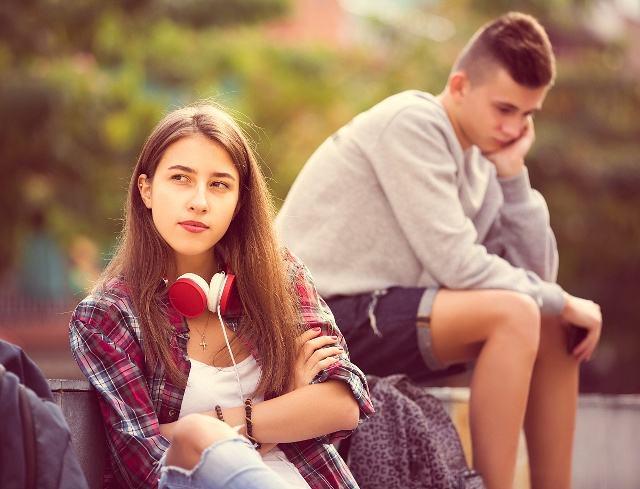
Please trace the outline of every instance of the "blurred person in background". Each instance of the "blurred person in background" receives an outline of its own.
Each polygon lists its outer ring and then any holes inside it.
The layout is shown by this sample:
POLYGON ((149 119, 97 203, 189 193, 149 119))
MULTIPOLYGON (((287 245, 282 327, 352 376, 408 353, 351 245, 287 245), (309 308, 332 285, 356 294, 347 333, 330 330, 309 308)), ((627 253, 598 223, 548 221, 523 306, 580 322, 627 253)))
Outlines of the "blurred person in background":
POLYGON ((99 254, 98 246, 88 237, 81 235, 73 237, 69 250, 70 269, 69 270, 69 286, 71 290, 75 295, 84 296, 91 290, 96 283, 100 275, 99 254))
POLYGON ((31 216, 29 232, 25 238, 21 256, 19 278, 21 294, 28 302, 43 305, 54 303, 68 297, 68 291, 66 281, 66 262, 61 248, 46 228, 46 218, 43 210, 34 210, 31 216))

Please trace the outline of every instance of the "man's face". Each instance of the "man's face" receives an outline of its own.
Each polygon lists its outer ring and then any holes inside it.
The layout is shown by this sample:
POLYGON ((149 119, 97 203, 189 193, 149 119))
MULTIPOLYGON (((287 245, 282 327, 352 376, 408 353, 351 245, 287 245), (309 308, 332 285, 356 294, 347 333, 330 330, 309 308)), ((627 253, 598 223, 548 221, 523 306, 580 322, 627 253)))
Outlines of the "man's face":
POLYGON ((522 135, 528 118, 533 116, 541 107, 549 87, 529 88, 515 82, 505 69, 498 68, 487 74, 485 79, 474 84, 467 79, 464 87, 457 96, 457 116, 458 134, 461 139, 461 143, 465 148, 471 145, 477 145, 483 153, 491 153, 501 149, 522 135))

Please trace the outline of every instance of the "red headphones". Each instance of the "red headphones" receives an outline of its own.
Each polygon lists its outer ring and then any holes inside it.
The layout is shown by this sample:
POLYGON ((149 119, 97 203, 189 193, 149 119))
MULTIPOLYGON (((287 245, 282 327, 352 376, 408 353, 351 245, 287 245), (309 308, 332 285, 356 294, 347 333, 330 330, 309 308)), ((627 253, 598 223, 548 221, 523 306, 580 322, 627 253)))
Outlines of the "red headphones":
POLYGON ((235 275, 219 272, 214 275, 209 284, 199 275, 192 273, 182 274, 169 288, 169 300, 172 305, 179 313, 188 318, 196 317, 203 313, 207 308, 214 313, 219 309, 221 315, 237 314, 242 310, 235 285, 235 275))

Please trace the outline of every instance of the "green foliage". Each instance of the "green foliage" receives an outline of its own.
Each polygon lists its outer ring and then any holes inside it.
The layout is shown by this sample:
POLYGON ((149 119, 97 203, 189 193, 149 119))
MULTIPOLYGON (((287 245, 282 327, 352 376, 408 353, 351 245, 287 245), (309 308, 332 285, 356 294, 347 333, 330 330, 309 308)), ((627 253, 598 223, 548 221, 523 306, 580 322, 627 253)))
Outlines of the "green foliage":
POLYGON ((509 11, 521 11, 543 18, 558 20, 558 16, 568 15, 569 13, 589 4, 590 0, 477 0, 471 4, 476 11, 481 12, 486 16, 491 17, 496 16, 509 11))
MULTIPOLYGON (((121 227, 121 209, 132 167, 145 137, 166 110, 206 97, 221 103, 239 118, 255 143, 277 202, 284 198, 297 173, 313 150, 331 133, 361 111, 394 92, 414 88, 437 92, 444 86, 452 59, 472 32, 492 14, 507 6, 493 2, 428 2, 430 12, 453 20, 457 29, 455 37, 442 44, 412 35, 392 26, 369 23, 379 43, 339 50, 314 44, 282 45, 253 24, 284 12, 286 0, 192 0, 177 3, 166 0, 119 0, 114 2, 38 0, 0 2, 0 116, 4 122, 0 137, 0 169, 5 177, 0 194, 3 239, 0 243, 0 273, 12 267, 34 211, 45 211, 49 231, 65 246, 79 233, 89 235, 108 251, 121 227)), ((635 299, 640 292, 636 277, 640 275, 640 222, 638 218, 640 173, 637 156, 640 125, 637 117, 640 95, 636 80, 626 75, 622 47, 584 43, 559 60, 557 81, 536 124, 537 141, 528 163, 534 184, 547 197, 562 256, 559 281, 570 291, 595 299, 604 306, 606 326, 602 351, 615 351, 615 357, 585 370, 588 390, 640 391, 640 385, 609 374, 612 368, 638 369, 635 299)), ((578 29, 572 16, 578 3, 567 0, 535 1, 508 5, 541 14, 560 44, 578 29)))
MULTIPOLYGON (((614 354, 617 371, 637 371, 638 346, 637 335, 637 298, 639 291, 637 278, 640 274, 640 221, 637 210, 640 206, 640 168, 637 155, 640 148, 640 126, 636 113, 640 103, 637 81, 628 76, 623 64, 613 62, 619 58, 618 47, 611 47, 578 53, 560 65, 558 82, 548 96, 536 126, 537 140, 529 162, 534 183, 547 198, 561 253, 560 283, 575 294, 592 298, 602 305, 605 325, 601 349, 604 357, 614 354)), ((640 382, 621 375, 611 375, 611 371, 597 363, 585 371, 584 383, 611 392, 640 391, 640 382)))
POLYGON ((289 3, 285 0, 245 0, 234 2, 206 0, 175 3, 157 0, 120 0, 115 2, 38 0, 23 1, 10 0, 0 3, 0 117, 7 122, 0 136, 0 169, 12 179, 6 180, 0 195, 0 209, 7 218, 2 220, 5 239, 0 243, 0 272, 6 270, 18 254, 22 235, 29 229, 28 215, 44 208, 51 231, 65 244, 77 233, 88 233, 104 243, 112 241, 120 227, 119 214, 128 173, 147 134, 168 107, 185 102, 194 84, 217 79, 218 50, 211 50, 218 34, 209 27, 246 24, 281 14, 289 3))
POLYGON ((159 0, 160 15, 158 18, 168 17, 178 23, 200 28, 214 26, 223 26, 235 23, 250 23, 262 20, 270 16, 284 13, 287 3, 282 1, 278 2, 273 0, 235 0, 231 2, 227 0, 184 0, 177 2, 170 0, 159 0))

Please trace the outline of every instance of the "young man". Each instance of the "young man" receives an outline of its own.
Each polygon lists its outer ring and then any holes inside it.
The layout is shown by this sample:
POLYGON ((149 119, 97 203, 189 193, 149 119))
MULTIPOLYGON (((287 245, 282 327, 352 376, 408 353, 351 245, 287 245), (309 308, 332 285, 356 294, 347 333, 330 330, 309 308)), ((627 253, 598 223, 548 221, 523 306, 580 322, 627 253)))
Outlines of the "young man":
POLYGON ((566 294, 556 283, 558 255, 545 201, 530 185, 524 159, 534 140, 533 114, 540 109, 555 76, 555 61, 546 32, 533 17, 511 12, 482 27, 466 46, 453 67, 444 91, 438 96, 412 90, 390 97, 360 115, 324 142, 314 153, 295 182, 276 221, 285 243, 309 265, 348 342, 354 362, 366 372, 381 375, 404 372, 420 380, 443 373, 445 366, 476 361, 471 382, 471 427, 475 467, 481 472, 489 489, 510 488, 513 482, 519 431, 525 425, 533 489, 570 487, 572 446, 577 397, 579 363, 590 358, 599 340, 602 318, 598 304, 566 294), (569 323, 585 328, 587 336, 568 353, 567 336, 569 323))

